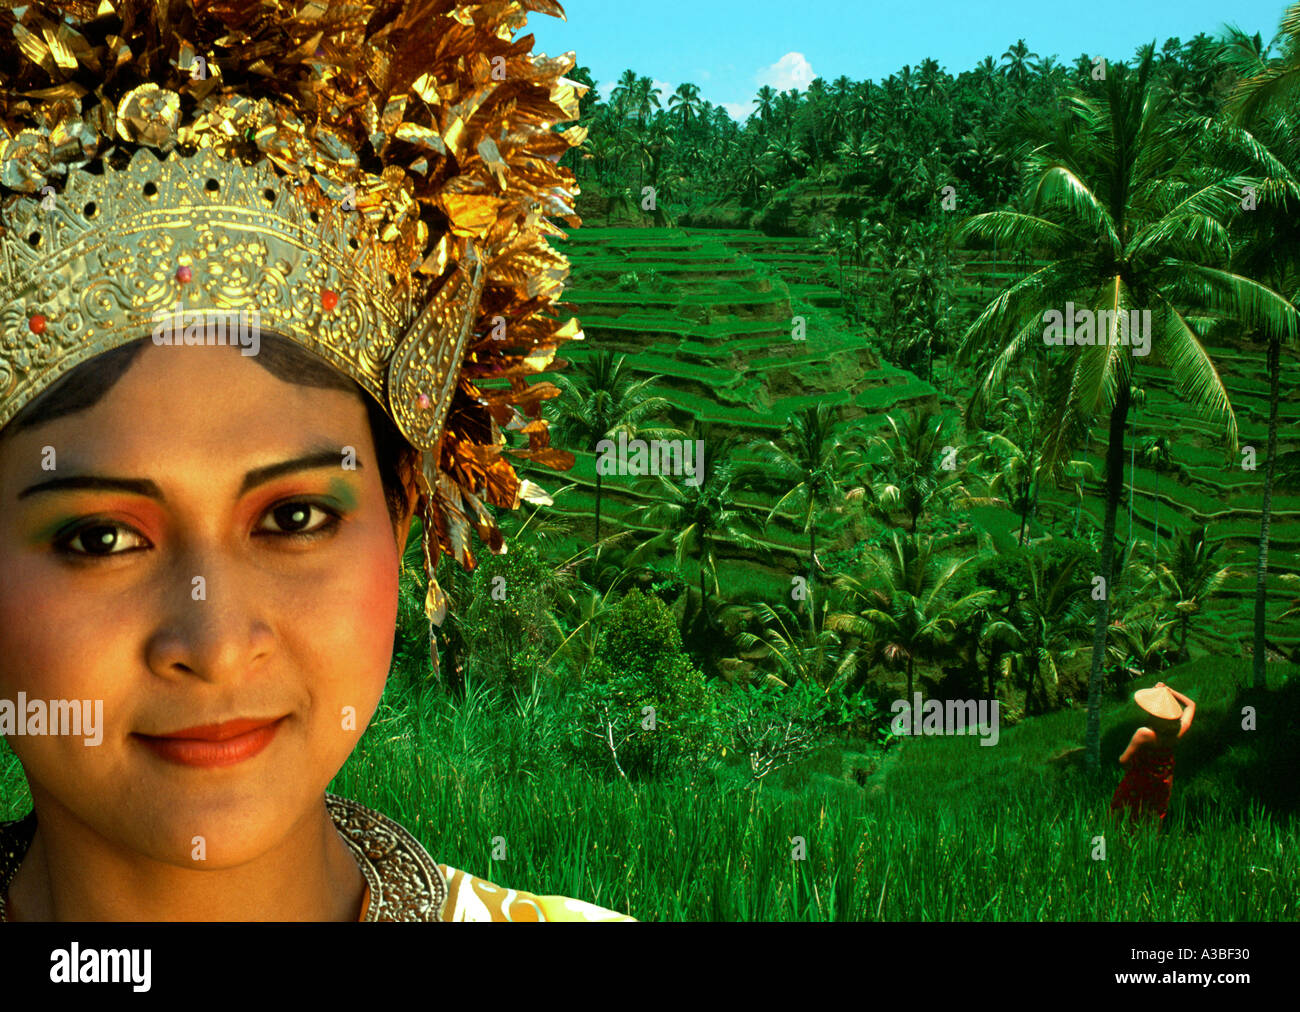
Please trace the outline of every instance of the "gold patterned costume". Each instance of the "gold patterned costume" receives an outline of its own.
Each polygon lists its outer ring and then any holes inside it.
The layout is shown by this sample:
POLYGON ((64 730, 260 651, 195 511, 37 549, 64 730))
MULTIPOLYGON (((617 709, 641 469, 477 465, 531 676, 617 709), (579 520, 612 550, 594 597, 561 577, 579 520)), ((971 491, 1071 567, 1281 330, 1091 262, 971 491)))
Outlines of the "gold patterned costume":
MULTIPOLYGON (((549 503, 544 490, 516 476, 510 456, 567 469, 573 456, 551 448, 540 404, 560 391, 524 378, 556 366, 559 346, 582 335, 577 321, 552 318, 569 266, 545 239, 565 234, 546 217, 553 214, 576 228, 574 176, 558 159, 586 138, 583 128, 552 129, 576 118, 583 87, 563 78, 575 58, 534 56, 531 35, 514 41, 530 10, 564 17, 554 0, 418 0, 347 4, 314 0, 72 0, 34 3, 0 10, 0 427, 81 362, 152 333, 174 317, 177 343, 212 343, 211 317, 259 313, 261 327, 295 342, 350 376, 385 409, 420 456, 418 471, 430 628, 443 620, 447 601, 434 576, 442 553, 473 570, 472 531, 495 553, 505 549, 488 504, 514 510, 522 499, 549 503)), ((579 901, 507 890, 433 861, 402 827, 356 804, 327 796, 330 813, 368 879, 368 920, 544 920, 631 919, 579 901)), ((0 826, 0 904, 35 827, 31 819, 0 826)))

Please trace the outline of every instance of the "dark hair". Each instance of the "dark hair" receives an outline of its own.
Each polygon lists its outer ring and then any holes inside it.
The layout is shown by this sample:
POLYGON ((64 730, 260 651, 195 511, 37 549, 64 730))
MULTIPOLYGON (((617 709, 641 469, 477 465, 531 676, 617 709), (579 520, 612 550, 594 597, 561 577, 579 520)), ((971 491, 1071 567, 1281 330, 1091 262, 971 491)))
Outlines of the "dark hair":
MULTIPOLYGON (((285 337, 273 333, 262 334, 258 354, 251 358, 278 379, 303 386, 355 393, 365 405, 377 456, 377 465, 390 517, 394 525, 407 516, 408 499, 405 484, 416 468, 419 457, 384 410, 357 382, 285 337)), ((143 338, 101 354, 71 370, 20 411, 0 432, 0 436, 23 430, 94 407, 130 368, 148 339, 143 338)))

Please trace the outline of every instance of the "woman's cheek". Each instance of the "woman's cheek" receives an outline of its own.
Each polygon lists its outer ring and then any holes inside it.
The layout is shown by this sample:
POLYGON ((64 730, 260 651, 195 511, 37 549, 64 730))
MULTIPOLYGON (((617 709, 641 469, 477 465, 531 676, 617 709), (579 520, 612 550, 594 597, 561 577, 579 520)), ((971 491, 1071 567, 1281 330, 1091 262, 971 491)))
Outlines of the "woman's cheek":
POLYGON ((30 698, 70 700, 104 699, 106 709, 124 691, 131 678, 133 654, 131 644, 139 642, 138 609, 120 609, 107 602, 92 601, 44 588, 35 570, 31 581, 7 580, 0 588, 0 696, 11 699, 21 690, 30 698))
POLYGON ((17 705, 21 692, 29 703, 40 700, 47 724, 43 733, 9 736, 9 744, 32 778, 65 799, 97 796, 104 784, 120 773, 123 761, 121 750, 129 722, 133 665, 139 665, 131 645, 139 642, 139 627, 132 621, 135 611, 93 607, 83 599, 43 587, 36 567, 26 568, 30 580, 8 579, 0 587, 0 697, 17 705), (51 702, 76 704, 82 727, 54 734, 53 720, 72 720, 69 712, 53 719, 51 702))
POLYGON ((319 630, 321 663, 327 667, 330 700, 324 701, 329 719, 340 721, 343 728, 352 731, 352 745, 361 736, 382 696, 391 662, 398 603, 398 562, 390 537, 387 553, 380 546, 358 553, 355 566, 349 568, 336 583, 326 605, 317 613, 327 617, 327 627, 319 630), (350 714, 355 715, 355 721, 347 720, 350 714))

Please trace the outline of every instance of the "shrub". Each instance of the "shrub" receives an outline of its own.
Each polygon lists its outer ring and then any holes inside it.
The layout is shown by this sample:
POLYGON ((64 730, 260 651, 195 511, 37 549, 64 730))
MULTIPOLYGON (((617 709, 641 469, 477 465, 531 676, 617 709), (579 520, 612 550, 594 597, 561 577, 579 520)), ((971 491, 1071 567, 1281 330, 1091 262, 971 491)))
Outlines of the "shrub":
MULTIPOLYGON (((478 681, 521 690, 530 686, 535 677, 551 675, 548 659, 562 640, 562 632, 552 617, 563 594, 566 574, 542 558, 534 545, 520 541, 506 555, 484 553, 472 575, 456 565, 444 565, 439 571, 440 582, 449 599, 448 615, 436 633, 442 661, 442 681, 452 684, 454 667, 463 666, 478 681)), ((394 668, 412 686, 423 684, 429 672, 428 645, 429 626, 423 610, 427 582, 420 567, 418 533, 408 550, 400 587, 394 668)))
POLYGON ((627 593, 606 618, 597 642, 596 656, 581 681, 568 695, 574 718, 569 737, 569 752, 587 767, 617 774, 619 769, 630 779, 669 774, 684 769, 698 769, 721 752, 726 740, 720 720, 717 696, 683 649, 680 634, 670 609, 658 598, 635 589, 627 593))
POLYGON ((797 762, 834 738, 846 737, 867 738, 884 748, 891 739, 888 715, 867 693, 847 692, 839 685, 825 691, 806 681, 787 688, 775 685, 749 685, 732 689, 724 698, 722 706, 728 729, 728 748, 747 759, 752 779, 759 779, 776 770, 797 762))

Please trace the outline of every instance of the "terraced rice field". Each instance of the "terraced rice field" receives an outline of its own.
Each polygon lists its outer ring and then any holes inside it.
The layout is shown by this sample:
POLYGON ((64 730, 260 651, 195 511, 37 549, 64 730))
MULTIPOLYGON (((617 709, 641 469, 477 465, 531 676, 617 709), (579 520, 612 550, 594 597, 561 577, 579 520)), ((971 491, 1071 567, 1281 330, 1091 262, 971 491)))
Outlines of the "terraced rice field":
MULTIPOLYGON (((937 396, 933 386, 883 361, 863 334, 835 310, 839 297, 825 272, 825 258, 800 239, 770 239, 757 233, 675 229, 582 228, 555 245, 569 257, 573 269, 564 299, 582 322, 586 342, 567 346, 563 356, 577 363, 601 348, 623 353, 634 372, 663 377, 652 389, 670 403, 669 423, 686 431, 703 422, 719 437, 779 438, 791 413, 824 402, 842 407, 841 428, 862 417, 883 421, 889 411, 921 404, 937 396), (634 271, 640 281, 634 291, 620 290, 619 278, 634 271), (803 319, 803 339, 794 337, 797 316, 803 319)), ((739 551, 719 563, 731 585, 788 584, 788 574, 806 568, 807 538, 794 523, 777 518, 761 537, 772 553, 769 559, 752 559, 739 551)), ((578 522, 585 544, 593 531, 595 500, 595 455, 577 451, 577 465, 561 479, 546 469, 533 469, 532 477, 549 490, 569 481, 578 485, 555 502, 558 510, 578 522)), ((620 528, 655 533, 626 518, 631 509, 654 500, 636 476, 614 476, 602 484, 602 532, 620 528)), ((758 490, 741 496, 741 504, 768 511, 775 498, 758 490)))
MULTIPOLYGON (((811 404, 830 403, 843 408, 841 425, 863 419, 871 430, 883 426, 886 414, 931 402, 960 407, 964 390, 945 396, 936 387, 943 372, 936 361, 936 386, 882 360, 869 332, 845 319, 834 284, 837 265, 805 239, 770 237, 747 231, 583 227, 555 244, 573 263, 565 301, 582 322, 587 341, 567 347, 563 355, 577 363, 599 348, 624 352, 633 371, 662 378, 653 391, 670 402, 670 423, 685 430, 706 422, 720 435, 777 439, 791 413, 811 404), (792 337, 797 316, 804 318, 805 340, 792 337), (618 281, 634 271, 638 282, 628 291, 618 281)), ((1147 399, 1131 416, 1127 445, 1162 433, 1170 439, 1173 463, 1159 475, 1139 459, 1134 474, 1133 536, 1150 541, 1157 514, 1162 540, 1192 522, 1207 522, 1243 574, 1197 623, 1209 641, 1233 653, 1249 638, 1255 545, 1258 535, 1267 421, 1267 376, 1262 350, 1244 346, 1210 345, 1236 412, 1241 444, 1256 447, 1259 469, 1244 471, 1239 459, 1224 461, 1222 433, 1186 409, 1165 368, 1144 364, 1136 377, 1147 399)), ((807 539, 793 520, 778 518, 761 537, 771 554, 762 560, 740 551, 723 552, 730 585, 768 593, 807 567, 807 539)), ((1290 596, 1277 578, 1282 572, 1300 572, 1300 487, 1280 487, 1274 493, 1269 588, 1279 603, 1290 596)), ((954 325, 973 319, 998 285, 1021 278, 1023 267, 975 253, 962 264, 952 309, 954 325)), ((576 484, 555 505, 578 524, 574 546, 590 543, 595 505, 595 457, 579 451, 577 466, 563 478, 545 469, 525 469, 548 490, 570 481, 576 484)), ((603 482, 602 529, 635 529, 627 514, 654 496, 636 476, 615 476, 603 482)), ((1300 355, 1284 351, 1279 453, 1300 449, 1300 355)), ((1072 526, 1076 502, 1070 493, 1045 491, 1039 520, 1059 530, 1072 526)), ((1102 501, 1099 488, 1089 487, 1080 518, 1082 535, 1089 524, 1100 530, 1102 501)), ((1300 649, 1300 622, 1296 628, 1273 628, 1271 643, 1300 649)), ((767 513, 773 497, 752 491, 740 500, 767 513)), ((1097 427, 1088 457, 1099 465, 1105 428, 1097 427)), ((1118 527, 1121 538, 1128 530, 1128 487, 1118 527)))

